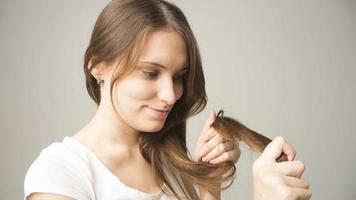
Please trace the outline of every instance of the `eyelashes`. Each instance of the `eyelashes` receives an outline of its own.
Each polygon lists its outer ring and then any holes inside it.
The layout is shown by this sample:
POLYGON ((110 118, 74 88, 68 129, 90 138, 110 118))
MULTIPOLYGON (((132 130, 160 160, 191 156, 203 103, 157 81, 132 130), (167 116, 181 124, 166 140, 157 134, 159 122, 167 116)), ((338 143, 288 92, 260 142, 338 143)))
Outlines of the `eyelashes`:
POLYGON ((177 75, 173 78, 175 79, 173 80, 182 81, 186 78, 186 73, 181 74, 177 75))
MULTIPOLYGON (((152 80, 157 78, 159 77, 159 73, 157 72, 152 71, 142 70, 142 72, 146 78, 151 79, 152 79, 152 80)), ((173 80, 177 81, 181 81, 185 79, 187 74, 187 72, 183 72, 185 73, 178 74, 173 77, 173 80)))
POLYGON ((149 71, 142 71, 142 72, 147 78, 152 79, 156 78, 158 75, 158 73, 149 71))

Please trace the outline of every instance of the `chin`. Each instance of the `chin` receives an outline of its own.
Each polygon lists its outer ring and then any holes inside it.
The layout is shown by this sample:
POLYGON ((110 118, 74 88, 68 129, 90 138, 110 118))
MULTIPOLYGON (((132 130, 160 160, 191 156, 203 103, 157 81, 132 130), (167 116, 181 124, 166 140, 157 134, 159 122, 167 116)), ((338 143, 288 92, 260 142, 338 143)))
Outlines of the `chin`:
POLYGON ((146 132, 156 132, 160 131, 163 127, 164 126, 164 122, 160 123, 152 123, 151 121, 151 124, 147 124, 147 127, 146 125, 143 131, 146 132))
POLYGON ((150 128, 147 132, 156 132, 160 131, 163 127, 163 125, 156 125, 158 126, 154 126, 150 128))

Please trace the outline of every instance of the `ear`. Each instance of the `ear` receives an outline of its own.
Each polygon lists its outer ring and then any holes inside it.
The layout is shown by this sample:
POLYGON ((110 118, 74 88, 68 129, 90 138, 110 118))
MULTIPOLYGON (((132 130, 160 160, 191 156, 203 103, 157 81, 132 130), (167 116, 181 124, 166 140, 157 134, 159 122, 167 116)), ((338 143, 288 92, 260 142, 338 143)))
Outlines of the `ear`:
MULTIPOLYGON (((102 76, 104 72, 104 65, 103 63, 100 63, 96 64, 95 67, 94 65, 92 70, 91 68, 91 75, 95 77, 96 78, 102 76)), ((89 70, 92 66, 92 60, 91 58, 88 64, 88 68, 89 70)))
POLYGON ((104 71, 104 67, 103 64, 98 64, 92 69, 91 74, 96 78, 102 76, 104 71))

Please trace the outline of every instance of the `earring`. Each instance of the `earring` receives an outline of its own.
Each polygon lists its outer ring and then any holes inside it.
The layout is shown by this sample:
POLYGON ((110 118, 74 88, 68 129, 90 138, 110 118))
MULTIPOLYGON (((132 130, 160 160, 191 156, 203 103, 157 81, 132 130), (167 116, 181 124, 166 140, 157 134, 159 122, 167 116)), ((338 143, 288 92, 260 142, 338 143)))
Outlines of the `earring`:
POLYGON ((105 81, 103 80, 99 77, 95 80, 97 80, 97 84, 103 83, 105 81))

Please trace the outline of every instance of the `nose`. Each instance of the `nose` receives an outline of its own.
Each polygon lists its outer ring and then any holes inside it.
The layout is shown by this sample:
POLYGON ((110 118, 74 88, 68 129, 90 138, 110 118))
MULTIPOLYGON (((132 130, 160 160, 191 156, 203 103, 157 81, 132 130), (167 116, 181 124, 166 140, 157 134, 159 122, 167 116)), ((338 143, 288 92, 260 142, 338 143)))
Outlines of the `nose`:
POLYGON ((158 94, 159 99, 168 105, 172 105, 179 99, 181 95, 180 86, 178 86, 171 80, 169 80, 162 83, 159 91, 158 94))

